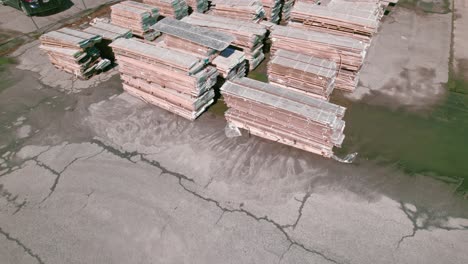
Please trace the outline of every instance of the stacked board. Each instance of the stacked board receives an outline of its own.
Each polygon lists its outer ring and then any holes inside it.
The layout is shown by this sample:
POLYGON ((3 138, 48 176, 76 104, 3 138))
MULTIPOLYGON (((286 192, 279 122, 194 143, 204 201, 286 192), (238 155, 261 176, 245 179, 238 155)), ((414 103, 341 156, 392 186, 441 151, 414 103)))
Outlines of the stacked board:
POLYGON ((49 32, 41 36, 40 39, 41 43, 40 48, 46 52, 52 64, 57 68, 65 71, 83 79, 87 79, 103 70, 110 65, 110 61, 101 59, 99 50, 94 46, 98 43, 102 41, 102 36, 68 28, 62 28, 60 30, 49 32))
POLYGON ((154 6, 158 7, 159 9, 160 14, 165 17, 169 17, 177 19, 180 19, 188 15, 188 6, 186 1, 184 0, 143 0, 143 3, 154 6))
POLYGON ((345 113, 346 108, 322 100, 307 96, 297 92, 273 85, 246 78, 241 78, 226 82, 220 90, 229 109, 225 114, 226 119, 235 126, 247 130, 252 134, 327 157, 333 157, 333 147, 340 147, 344 139, 344 132, 345 123, 342 119, 345 113))
POLYGON ((339 36, 327 33, 319 32, 303 29, 280 26, 274 26, 272 29, 272 51, 273 55, 279 49, 287 50, 307 55, 332 61, 336 63, 338 68, 338 72, 336 80, 336 88, 348 91, 354 91, 358 80, 357 75, 363 63, 369 44, 356 39, 343 36, 339 36))
POLYGON ((91 24, 91 26, 83 30, 85 32, 102 36, 103 39, 113 41, 119 38, 131 38, 132 36, 132 31, 129 29, 111 24, 98 21, 98 22, 91 24))
POLYGON ((281 0, 263 0, 261 1, 265 10, 265 16, 266 20, 276 24, 278 24, 280 20, 280 17, 282 5, 281 0))
POLYGON ((156 7, 148 5, 133 1, 125 1, 118 4, 111 6, 111 23, 118 26, 130 29, 132 30, 133 35, 141 37, 150 40, 156 39, 157 35, 151 28, 157 21, 159 15, 159 11, 156 7))
POLYGON ((155 25, 154 29, 164 34, 163 37, 164 43, 167 47, 198 56, 208 61, 212 61, 218 54, 229 46, 235 39, 232 35, 227 34, 220 32, 197 26, 171 18, 166 17, 155 25))
POLYGON ((258 22, 262 20, 265 16, 265 11, 262 4, 261 0, 212 0, 211 3, 212 5, 210 9, 211 14, 231 18, 244 20, 258 22))
POLYGON ((289 25, 298 27, 302 27, 324 32, 332 33, 343 36, 348 36, 362 40, 370 41, 370 39, 377 30, 381 19, 383 15, 383 10, 379 3, 359 3, 355 2, 332 1, 327 6, 299 2, 295 5, 291 13, 291 21, 289 25))
POLYGON ((237 78, 244 77, 246 74, 246 64, 245 53, 231 48, 227 48, 220 53, 213 61, 212 63, 217 69, 219 73, 220 77, 221 77, 227 80, 237 78))
POLYGON ((192 10, 192 12, 204 13, 209 9, 209 5, 208 0, 186 0, 186 1, 188 5, 192 10))
POLYGON ((212 88, 216 83, 218 74, 216 68, 207 65, 206 62, 198 57, 149 43, 144 43, 134 39, 124 39, 120 38, 111 44, 119 64, 119 69, 123 83, 124 90, 133 95, 147 102, 188 119, 193 120, 197 118, 212 102, 215 94, 212 88))
POLYGON ((317 97, 318 99, 329 100, 330 95, 334 89, 334 85, 337 73, 337 67, 335 62, 286 50, 277 50, 268 65, 268 77, 270 82, 277 85, 300 92, 302 92, 309 96, 317 97))
POLYGON ((281 18, 280 23, 281 25, 285 25, 289 23, 292 8, 293 8, 295 1, 296 0, 283 0, 281 18))
POLYGON ((193 13, 193 14, 181 20, 193 25, 229 34, 235 37, 232 45, 240 49, 244 52, 249 63, 249 69, 252 70, 258 66, 265 57, 263 50, 263 42, 267 34, 267 30, 265 26, 253 22, 234 19, 218 16, 206 14, 201 14, 193 13))

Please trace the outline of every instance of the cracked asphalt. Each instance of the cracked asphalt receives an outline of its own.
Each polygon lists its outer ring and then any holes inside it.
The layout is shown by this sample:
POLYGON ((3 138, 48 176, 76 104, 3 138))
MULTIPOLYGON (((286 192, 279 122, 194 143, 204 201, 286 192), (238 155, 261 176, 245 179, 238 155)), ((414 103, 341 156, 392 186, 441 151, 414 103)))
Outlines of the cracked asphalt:
POLYGON ((226 138, 224 134, 225 120, 221 117, 207 111, 197 122, 190 122, 155 107, 146 104, 122 92, 120 81, 114 70, 89 81, 76 80, 52 67, 37 47, 36 41, 22 47, 12 55, 18 62, 0 74, 7 86, 0 93, 0 263, 204 263, 317 263, 321 264, 430 263, 468 264, 468 201, 453 192, 454 186, 423 175, 408 175, 394 167, 361 160, 349 165, 321 158, 302 151, 247 135, 237 138, 226 138), (19 133, 20 127, 30 126, 28 133, 19 133))

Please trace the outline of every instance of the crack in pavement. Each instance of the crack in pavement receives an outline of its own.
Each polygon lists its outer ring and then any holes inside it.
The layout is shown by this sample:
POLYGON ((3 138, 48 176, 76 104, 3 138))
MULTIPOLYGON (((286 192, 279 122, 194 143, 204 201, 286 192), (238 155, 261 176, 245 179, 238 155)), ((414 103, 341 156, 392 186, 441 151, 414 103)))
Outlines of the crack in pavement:
POLYGON ((408 207, 409 206, 400 201, 400 208, 411 222, 413 226, 412 233, 402 236, 398 242, 396 248, 399 249, 400 245, 408 238, 414 238, 418 230, 429 230, 431 227, 448 231, 462 230, 468 230, 468 226, 456 227, 448 227, 442 225, 442 221, 448 221, 448 217, 440 217, 423 208, 417 208, 415 212, 408 207), (418 223, 419 220, 422 223, 418 223))
POLYGON ((264 221, 273 225, 277 229, 285 236, 287 241, 292 245, 295 245, 310 253, 317 255, 328 261, 338 264, 341 264, 336 260, 332 259, 321 252, 307 247, 303 244, 298 242, 291 238, 289 234, 288 234, 283 226, 268 218, 268 216, 259 217, 248 211, 243 209, 230 209, 222 206, 219 201, 203 196, 194 191, 191 190, 182 183, 183 178, 179 178, 179 184, 184 190, 198 198, 203 200, 207 202, 215 204, 218 208, 222 210, 223 213, 239 213, 247 215, 249 217, 254 219, 259 222, 264 221))
POLYGON ((86 194, 87 198, 85 204, 77 211, 82 211, 84 209, 88 206, 89 200, 92 194, 94 194, 95 190, 93 188, 90 193, 86 194))
POLYGON ((301 201, 300 201, 296 199, 295 200, 300 202, 301 204, 298 211, 298 216, 293 224, 284 225, 281 227, 286 228, 290 228, 292 227, 293 231, 294 230, 302 217, 303 211, 303 209, 306 203, 311 196, 312 195, 312 191, 311 193, 310 191, 306 193, 301 201))
MULTIPOLYGON (((27 158, 23 160, 18 164, 14 164, 14 166, 11 166, 7 168, 7 171, 1 174, 0 173, 0 177, 4 176, 8 174, 12 173, 17 170, 22 168, 23 165, 27 162, 35 159, 42 154, 48 151, 52 147, 47 147, 47 149, 30 158, 27 158)), ((10 155, 14 155, 17 153, 13 153, 10 155)))
POLYGON ((102 152, 91 154, 93 155, 87 155, 74 158, 71 162, 66 165, 60 172, 58 172, 51 168, 47 165, 37 160, 37 157, 35 160, 38 166, 42 167, 48 170, 56 176, 53 184, 50 188, 50 191, 48 195, 40 202, 41 204, 47 200, 54 192, 58 184, 63 173, 73 164, 77 161, 83 159, 87 159, 87 158, 95 156, 103 152, 101 151, 102 152))
MULTIPOLYGON (((12 214, 14 215, 20 211, 25 205, 26 207, 27 201, 25 200, 19 204, 16 203, 16 199, 18 198, 18 194, 12 198, 10 197, 14 194, 8 192, 3 188, 3 184, 0 184, 0 196, 7 196, 7 201, 9 202, 13 202, 16 208, 15 212, 12 214), (2 189, 4 189, 3 193, 2 189), (4 192, 6 191, 7 193, 4 192)), ((37 164, 37 157, 38 157, 44 153, 51 149, 51 147, 47 147, 45 150, 40 152, 36 155, 30 158, 25 159, 21 161, 21 163, 16 165, 16 166, 9 167, 7 171, 4 173, 0 174, 0 178, 1 177, 14 172, 19 169, 23 168, 23 165, 27 162, 32 160, 36 162, 37 164)))
MULTIPOLYGON (((96 139, 91 141, 115 155, 136 164, 131 158, 136 155, 141 155, 141 161, 157 168, 162 171, 160 175, 165 174, 170 175, 177 178, 180 186, 187 192, 198 198, 210 203, 214 204, 223 212, 216 223, 218 223, 224 215, 226 213, 240 213, 254 219, 259 222, 263 221, 273 225, 279 231, 284 235, 287 241, 291 244, 290 247, 294 245, 299 247, 305 251, 319 256, 328 261, 337 264, 341 264, 341 263, 319 251, 309 248, 305 245, 291 238, 291 236, 286 232, 285 227, 272 220, 267 216, 259 217, 244 209, 230 209, 222 206, 219 201, 203 196, 194 191, 191 190, 183 184, 183 180, 194 183, 194 179, 187 176, 170 170, 162 166, 159 162, 146 158, 144 153, 138 153, 137 151, 129 152, 119 150, 111 146, 109 146, 98 140, 96 139)), ((302 200, 301 208, 303 207, 310 195, 308 192, 302 200)), ((300 208, 300 217, 302 215, 302 210, 300 208)), ((299 222, 299 216, 295 223, 299 222)))
POLYGON ((288 247, 282 254, 279 258, 278 264, 280 264, 282 261, 287 252, 289 252, 289 251, 293 245, 291 242, 290 245, 288 247))
POLYGON ((19 239, 12 237, 9 233, 5 232, 0 226, 0 234, 4 236, 7 240, 15 242, 18 246, 19 246, 29 255, 35 259, 36 259, 39 264, 45 264, 45 262, 36 254, 29 248, 24 245, 19 239))
POLYGON ((13 204, 13 205, 16 209, 13 214, 14 215, 20 211, 26 204, 27 203, 24 199, 22 203, 17 202, 18 196, 19 195, 14 195, 5 188, 3 184, 0 184, 0 197, 1 197, 5 198, 8 203, 13 204))
POLYGON ((161 174, 169 174, 174 176, 178 178, 179 179, 183 179, 192 182, 194 182, 194 180, 180 173, 175 172, 170 170, 163 166, 159 162, 152 160, 149 159, 145 157, 148 154, 143 154, 136 151, 131 152, 123 151, 122 151, 111 146, 109 146, 100 141, 96 139, 95 139, 90 142, 96 144, 101 147, 113 154, 129 161, 136 164, 137 162, 132 160, 131 158, 135 156, 140 155, 140 161, 155 167, 161 170, 161 174))

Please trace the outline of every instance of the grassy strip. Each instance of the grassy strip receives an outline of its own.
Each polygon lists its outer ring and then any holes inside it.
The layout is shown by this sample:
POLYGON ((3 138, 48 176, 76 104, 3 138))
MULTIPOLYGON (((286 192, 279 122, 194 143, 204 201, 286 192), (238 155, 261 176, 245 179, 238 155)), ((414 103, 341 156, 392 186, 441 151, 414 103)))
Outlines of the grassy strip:
POLYGON ((398 2, 398 6, 418 11, 421 11, 426 13, 445 14, 452 12, 450 0, 444 0, 438 1, 432 0, 432 2, 427 2, 420 0, 401 0, 398 2))

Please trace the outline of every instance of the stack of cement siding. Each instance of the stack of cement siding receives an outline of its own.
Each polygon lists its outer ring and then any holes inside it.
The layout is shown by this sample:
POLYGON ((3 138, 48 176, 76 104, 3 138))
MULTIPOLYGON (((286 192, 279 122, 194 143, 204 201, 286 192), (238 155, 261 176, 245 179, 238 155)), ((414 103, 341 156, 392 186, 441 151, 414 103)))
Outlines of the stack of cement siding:
POLYGON ((208 0, 186 0, 186 1, 188 5, 192 10, 192 12, 204 13, 209 9, 209 5, 208 0))
POLYGON ((283 0, 282 7, 280 24, 283 25, 287 25, 290 19, 291 11, 294 5, 295 1, 296 0, 283 0))
MULTIPOLYGON (((395 4, 399 1, 397 0, 338 0, 344 2, 359 3, 376 3, 385 8, 391 3, 395 4)), ((335 3, 337 0, 334 0, 335 3)))
POLYGON ((265 19, 273 23, 277 24, 279 23, 282 5, 281 0, 262 0, 262 3, 265 10, 265 19))
POLYGON ((57 68, 65 71, 83 79, 87 79, 106 68, 111 63, 107 60, 101 60, 99 50, 94 46, 102 40, 101 36, 80 31, 68 28, 62 28, 62 29, 44 34, 40 38, 41 44, 40 48, 46 52, 52 64, 57 68))
POLYGON ((164 44, 168 47, 199 56, 211 62, 217 54, 227 48, 235 39, 233 36, 220 32, 201 27, 195 26, 186 22, 177 20, 172 18, 166 17, 153 27, 154 29, 163 33, 164 44))
POLYGON ((311 56, 285 50, 277 50, 268 65, 268 77, 270 82, 277 85, 300 92, 302 92, 310 96, 316 97, 321 99, 328 100, 333 90, 337 71, 336 63, 328 60, 318 58, 311 56))
POLYGON ((265 11, 262 4, 261 0, 212 0, 210 9, 211 14, 216 15, 222 16, 230 18, 258 22, 262 20, 265 16, 265 11))
POLYGON ((180 19, 188 15, 188 6, 185 0, 143 0, 143 3, 150 5, 152 5, 158 7, 159 9, 160 14, 165 17, 169 17, 177 19, 180 19))
POLYGON ((383 10, 379 3, 357 3, 338 1, 332 1, 327 6, 298 2, 294 7, 291 13, 291 22, 287 25, 306 28, 318 31, 331 33, 343 36, 347 36, 363 40, 370 41, 370 39, 377 30, 381 19, 383 15, 383 10))
POLYGON ((218 54, 229 46, 236 38, 231 35, 201 27, 195 26, 191 24, 171 18, 165 18, 154 26, 154 29, 164 34, 163 35, 164 43, 167 47, 198 56, 208 61, 212 61, 218 54))
POLYGON ((194 25, 233 35, 235 39, 233 43, 234 46, 241 49, 245 52, 247 60, 249 61, 249 69, 252 70, 258 66, 265 57, 263 50, 263 42, 267 33, 266 27, 256 23, 206 14, 197 14, 195 13, 183 19, 183 21, 194 25))
POLYGON ((280 49, 287 50, 320 58, 329 60, 335 62, 338 68, 338 74, 336 80, 336 88, 348 91, 353 91, 356 87, 358 79, 358 73, 363 63, 369 44, 350 37, 339 36, 327 33, 319 32, 303 29, 280 26, 276 26, 272 28, 272 49, 273 55, 276 50, 280 49))
POLYGON ((91 34, 94 34, 102 36, 102 38, 106 40, 113 41, 119 38, 131 38, 132 36, 132 31, 129 29, 111 24, 106 23, 98 21, 98 22, 91 24, 91 26, 83 30, 84 31, 91 34))
POLYGON ((244 77, 246 74, 246 62, 245 53, 231 48, 228 48, 223 51, 213 60, 212 64, 218 69, 219 75, 223 78, 227 80, 244 77))
POLYGON ((130 29, 132 30, 133 35, 141 37, 150 40, 152 40, 157 37, 157 33, 154 32, 151 28, 157 21, 159 14, 158 10, 156 7, 132 1, 125 1, 118 4, 111 6, 111 23, 118 26, 130 29))
POLYGON ((181 116, 190 120, 194 120, 213 102, 214 94, 212 87, 216 82, 218 74, 216 68, 207 65, 205 61, 195 56, 155 45, 150 43, 145 43, 132 39, 119 39, 111 44, 119 64, 119 69, 123 83, 123 88, 129 93, 145 101, 181 116))
POLYGON ((307 96, 297 92, 273 85, 246 78, 242 78, 227 82, 220 88, 229 109, 225 114, 226 120, 238 127, 247 130, 252 134, 327 157, 333 156, 333 147, 340 147, 344 139, 344 132, 345 123, 342 119, 345 113, 345 108, 322 100, 307 96))

